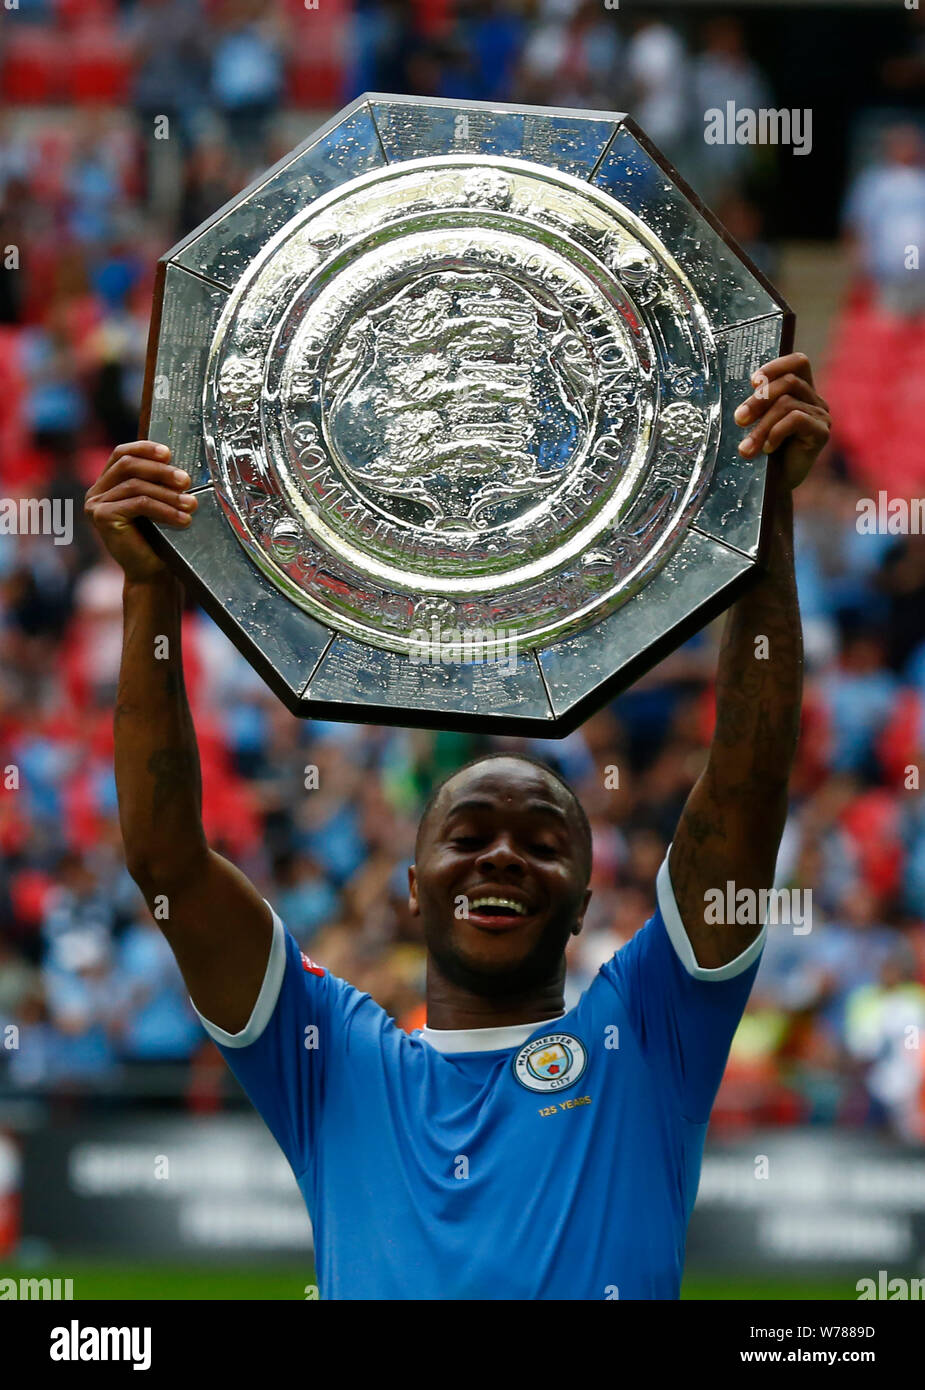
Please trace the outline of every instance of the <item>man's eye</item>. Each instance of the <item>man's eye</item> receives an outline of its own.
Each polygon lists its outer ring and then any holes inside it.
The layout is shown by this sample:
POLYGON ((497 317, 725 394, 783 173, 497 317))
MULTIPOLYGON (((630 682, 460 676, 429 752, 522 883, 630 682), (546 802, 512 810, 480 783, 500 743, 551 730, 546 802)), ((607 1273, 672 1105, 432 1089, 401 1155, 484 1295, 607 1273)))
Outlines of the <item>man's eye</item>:
POLYGON ((453 838, 452 843, 456 846, 462 848, 472 848, 481 843, 482 837, 474 836, 458 836, 453 838))
POLYGON ((540 856, 547 857, 554 856, 557 852, 556 846, 542 843, 535 843, 532 847, 534 853, 540 856))

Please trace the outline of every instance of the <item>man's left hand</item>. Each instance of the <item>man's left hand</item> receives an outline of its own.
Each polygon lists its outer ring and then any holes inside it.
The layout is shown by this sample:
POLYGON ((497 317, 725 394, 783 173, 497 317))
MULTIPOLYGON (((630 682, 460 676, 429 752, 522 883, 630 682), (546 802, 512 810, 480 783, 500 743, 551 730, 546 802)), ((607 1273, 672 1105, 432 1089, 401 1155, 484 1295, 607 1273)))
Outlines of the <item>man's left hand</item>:
POLYGON ((737 424, 751 427, 739 446, 739 452, 746 457, 753 457, 760 451, 770 454, 777 453, 786 485, 792 490, 804 480, 829 437, 831 423, 828 406, 815 389, 809 359, 800 352, 771 360, 751 376, 756 392, 738 407, 734 417, 737 424))

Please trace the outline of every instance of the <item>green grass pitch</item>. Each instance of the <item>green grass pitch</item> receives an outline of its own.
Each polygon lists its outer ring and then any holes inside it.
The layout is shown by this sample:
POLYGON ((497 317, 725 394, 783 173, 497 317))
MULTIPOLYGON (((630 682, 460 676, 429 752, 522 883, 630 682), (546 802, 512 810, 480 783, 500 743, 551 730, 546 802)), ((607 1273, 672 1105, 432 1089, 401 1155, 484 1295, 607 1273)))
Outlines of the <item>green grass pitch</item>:
MULTIPOLYGON (((311 1265, 254 1267, 126 1264, 82 1259, 71 1262, 60 1258, 55 1263, 38 1267, 10 1266, 0 1269, 0 1277, 72 1278, 75 1300, 220 1300, 303 1301, 314 1277, 311 1265)), ((819 1299, 856 1300, 856 1292, 850 1280, 815 1280, 707 1277, 691 1273, 685 1279, 681 1296, 686 1300, 792 1300, 819 1299)))

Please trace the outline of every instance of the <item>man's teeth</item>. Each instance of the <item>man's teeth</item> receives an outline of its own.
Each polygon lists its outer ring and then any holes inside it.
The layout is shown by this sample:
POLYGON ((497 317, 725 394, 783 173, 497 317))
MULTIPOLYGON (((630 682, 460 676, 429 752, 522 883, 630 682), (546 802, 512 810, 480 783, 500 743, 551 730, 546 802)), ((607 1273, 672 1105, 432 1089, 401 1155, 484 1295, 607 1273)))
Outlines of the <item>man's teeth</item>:
POLYGON ((484 907, 501 907, 508 908, 514 911, 519 915, 527 915, 527 909, 523 904, 507 899, 496 897, 484 897, 474 900, 471 904, 471 910, 474 911, 484 907))

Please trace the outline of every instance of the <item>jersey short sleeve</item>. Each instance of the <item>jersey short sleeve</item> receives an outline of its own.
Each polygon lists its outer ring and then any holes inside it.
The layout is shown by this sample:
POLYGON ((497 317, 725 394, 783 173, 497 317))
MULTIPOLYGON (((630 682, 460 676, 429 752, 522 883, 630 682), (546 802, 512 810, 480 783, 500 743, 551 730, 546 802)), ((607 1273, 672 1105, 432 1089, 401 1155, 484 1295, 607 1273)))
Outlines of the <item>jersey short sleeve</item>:
POLYGON ((722 967, 710 970, 698 964, 675 900, 666 855, 656 881, 657 910, 654 916, 600 969, 621 997, 645 1055, 675 1091, 682 1116, 695 1124, 706 1123, 721 1080, 731 1043, 755 979, 766 937, 766 924, 745 951, 722 967))
POLYGON ((348 1025, 352 1007, 364 996, 305 955, 272 906, 273 930, 270 953, 261 989, 247 1025, 238 1033, 230 1035, 196 1011, 207 1032, 217 1044, 229 1066, 286 1155, 297 1177, 310 1165, 323 1111, 328 1056, 348 1025))

